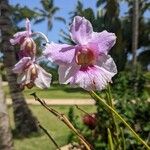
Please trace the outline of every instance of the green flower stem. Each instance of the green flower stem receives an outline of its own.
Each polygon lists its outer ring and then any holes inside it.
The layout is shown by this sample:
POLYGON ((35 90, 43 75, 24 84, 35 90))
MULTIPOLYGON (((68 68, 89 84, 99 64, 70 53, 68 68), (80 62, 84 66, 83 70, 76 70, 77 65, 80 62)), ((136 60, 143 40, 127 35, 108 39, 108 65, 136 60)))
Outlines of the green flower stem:
POLYGON ((114 150, 114 147, 111 133, 109 127, 107 130, 108 134, 108 138, 109 146, 109 150, 114 150))
MULTIPOLYGON (((116 118, 116 117, 112 111, 110 111, 112 118, 115 128, 116 134, 117 145, 120 145, 119 142, 120 144, 119 135, 119 129, 118 124, 116 118)), ((110 85, 108 85, 108 89, 106 93, 107 97, 107 101, 109 102, 107 102, 109 105, 110 106, 114 109, 115 109, 113 102, 112 96, 111 92, 110 85)), ((120 147, 121 146, 119 146, 119 147, 120 147)))
POLYGON ((124 124, 131 132, 135 137, 138 141, 139 141, 149 150, 150 150, 150 148, 146 142, 139 137, 139 136, 130 126, 116 111, 117 110, 115 110, 110 106, 101 98, 93 91, 91 91, 91 95, 93 95, 96 99, 94 100, 99 100, 100 103, 105 107, 113 112, 124 124))
POLYGON ((126 146, 124 134, 122 127, 121 130, 122 142, 123 150, 126 150, 126 146))

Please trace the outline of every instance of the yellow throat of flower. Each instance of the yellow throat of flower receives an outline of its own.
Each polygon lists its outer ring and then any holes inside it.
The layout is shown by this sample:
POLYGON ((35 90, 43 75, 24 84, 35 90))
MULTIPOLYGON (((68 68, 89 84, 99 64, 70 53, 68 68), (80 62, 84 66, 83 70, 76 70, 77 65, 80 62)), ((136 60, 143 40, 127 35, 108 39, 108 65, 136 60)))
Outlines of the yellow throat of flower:
POLYGON ((78 65, 85 66, 93 65, 95 62, 95 57, 92 51, 90 50, 86 50, 88 51, 81 52, 77 52, 76 57, 76 61, 78 65))

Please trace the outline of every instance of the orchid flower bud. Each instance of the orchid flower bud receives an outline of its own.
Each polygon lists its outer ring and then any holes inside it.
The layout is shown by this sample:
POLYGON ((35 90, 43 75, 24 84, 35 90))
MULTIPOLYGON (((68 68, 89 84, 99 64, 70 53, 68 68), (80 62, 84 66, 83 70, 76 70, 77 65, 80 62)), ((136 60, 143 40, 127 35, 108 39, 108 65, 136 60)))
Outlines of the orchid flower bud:
POLYGON ((91 130, 95 129, 97 121, 96 118, 96 114, 92 113, 94 114, 86 114, 83 118, 83 123, 88 126, 91 130))

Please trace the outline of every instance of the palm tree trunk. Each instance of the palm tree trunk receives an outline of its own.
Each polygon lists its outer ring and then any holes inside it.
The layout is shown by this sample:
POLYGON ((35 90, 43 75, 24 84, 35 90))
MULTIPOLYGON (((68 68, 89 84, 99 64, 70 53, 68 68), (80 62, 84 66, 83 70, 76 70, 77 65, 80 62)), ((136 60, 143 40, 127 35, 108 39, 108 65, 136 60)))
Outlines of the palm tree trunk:
POLYGON ((32 114, 25 100, 20 88, 17 83, 17 79, 16 74, 13 73, 12 70, 13 67, 16 62, 16 55, 14 50, 9 41, 11 34, 12 25, 9 17, 11 14, 9 5, 7 0, 0 0, 1 14, 0 22, 1 32, 1 36, 2 40, 1 45, 2 46, 1 49, 3 50, 4 60, 4 65, 6 70, 10 93, 12 100, 14 113, 14 117, 15 125, 17 133, 23 136, 27 136, 28 135, 32 132, 37 132, 38 130, 38 128, 37 123, 35 118, 32 114))
POLYGON ((136 51, 138 47, 138 36, 139 32, 138 34, 139 24, 139 0, 134 0, 133 3, 133 12, 132 27, 132 51, 133 57, 132 62, 135 67, 137 60, 136 51))
POLYGON ((11 131, 10 127, 9 118, 7 111, 6 103, 5 102, 4 95, 2 89, 2 84, 1 75, 0 78, 0 150, 12 150, 14 149, 13 144, 11 131))

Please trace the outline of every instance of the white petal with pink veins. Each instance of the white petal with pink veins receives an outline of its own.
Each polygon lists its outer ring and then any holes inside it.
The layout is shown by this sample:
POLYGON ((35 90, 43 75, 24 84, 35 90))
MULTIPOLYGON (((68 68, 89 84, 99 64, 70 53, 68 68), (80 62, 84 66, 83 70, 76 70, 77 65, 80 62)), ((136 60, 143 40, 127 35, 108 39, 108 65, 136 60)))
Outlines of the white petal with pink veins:
POLYGON ((65 65, 67 66, 61 65, 60 65, 58 69, 59 77, 59 83, 62 84, 67 84, 71 81, 73 77, 80 68, 80 66, 76 65, 67 65, 69 66, 65 65))
POLYGON ((42 88, 46 88, 50 87, 50 86, 52 75, 48 73, 42 68, 40 66, 36 65, 37 69, 37 77, 34 82, 37 87, 42 88))
POLYGON ((74 19, 72 24, 70 28, 71 39, 77 44, 79 44, 83 45, 87 44, 88 40, 91 38, 93 30, 91 23, 86 19, 84 17, 76 16, 74 19))
POLYGON ((99 91, 107 87, 108 82, 111 82, 111 78, 115 75, 101 67, 95 66, 91 66, 93 67, 89 67, 83 70, 82 69, 77 72, 73 77, 71 83, 71 85, 77 85, 85 89, 86 90, 90 91, 93 90, 97 90, 99 91))
POLYGON ((112 33, 105 31, 103 31, 99 33, 95 32, 93 32, 92 37, 88 43, 87 46, 89 49, 97 50, 99 53, 100 54, 107 54, 112 47, 113 47, 116 42, 116 37, 114 33, 112 33))
POLYGON ((16 64, 15 65, 13 69, 13 72, 16 73, 20 74, 20 73, 24 72, 25 68, 30 64, 33 63, 31 61, 31 57, 24 57, 16 64))
POLYGON ((10 42, 12 45, 19 44, 22 38, 26 37, 28 34, 28 32, 26 31, 21 31, 23 32, 18 32, 15 34, 14 35, 12 39, 10 39, 10 42))
POLYGON ((61 65, 70 64, 73 60, 75 56, 75 48, 76 47, 65 44, 58 44, 51 42, 51 43, 46 45, 46 48, 43 53, 45 57, 49 59, 49 60, 53 62, 61 65))
POLYGON ((99 58, 97 62, 97 65, 100 67, 104 68, 104 69, 112 74, 112 78, 116 73, 117 75, 117 68, 115 63, 113 59, 110 55, 103 55, 99 56, 99 58))

